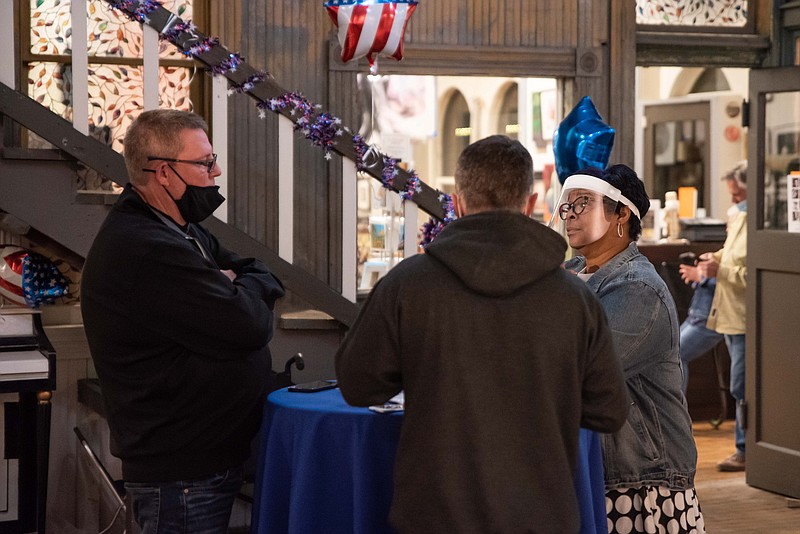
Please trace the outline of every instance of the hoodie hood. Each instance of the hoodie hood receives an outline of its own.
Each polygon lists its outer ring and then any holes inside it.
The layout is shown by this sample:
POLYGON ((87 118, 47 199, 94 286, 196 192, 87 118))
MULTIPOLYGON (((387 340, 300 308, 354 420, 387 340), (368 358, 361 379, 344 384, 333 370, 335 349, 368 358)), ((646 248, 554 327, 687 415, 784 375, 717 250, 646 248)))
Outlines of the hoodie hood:
POLYGON ((477 293, 488 296, 500 297, 509 295, 560 267, 564 260, 567 247, 565 240, 554 231, 520 213, 513 213, 501 211, 491 211, 463 217, 449 224, 426 249, 426 253, 441 263, 469 288, 477 293))

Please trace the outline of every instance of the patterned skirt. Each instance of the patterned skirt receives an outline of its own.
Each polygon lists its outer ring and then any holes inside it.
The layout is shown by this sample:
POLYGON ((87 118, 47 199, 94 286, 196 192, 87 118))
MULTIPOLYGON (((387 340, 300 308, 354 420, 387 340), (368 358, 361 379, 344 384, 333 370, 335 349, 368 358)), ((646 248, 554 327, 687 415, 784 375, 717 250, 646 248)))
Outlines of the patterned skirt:
POLYGON ((635 488, 626 488, 606 491, 606 509, 609 534, 645 533, 650 534, 706 534, 705 526, 701 510, 694 488, 674 491, 660 486, 644 486, 635 488))

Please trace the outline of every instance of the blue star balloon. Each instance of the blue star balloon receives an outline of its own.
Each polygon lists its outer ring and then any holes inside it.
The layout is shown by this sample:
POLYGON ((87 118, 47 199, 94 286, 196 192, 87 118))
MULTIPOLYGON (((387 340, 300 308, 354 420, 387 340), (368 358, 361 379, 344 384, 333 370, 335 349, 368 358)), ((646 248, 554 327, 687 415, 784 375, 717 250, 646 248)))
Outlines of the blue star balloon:
POLYGON ((556 170, 559 181, 563 184, 569 175, 583 168, 590 166, 605 169, 613 146, 615 130, 604 122, 596 109, 589 96, 585 96, 580 101, 560 124, 554 134, 553 143, 556 170))

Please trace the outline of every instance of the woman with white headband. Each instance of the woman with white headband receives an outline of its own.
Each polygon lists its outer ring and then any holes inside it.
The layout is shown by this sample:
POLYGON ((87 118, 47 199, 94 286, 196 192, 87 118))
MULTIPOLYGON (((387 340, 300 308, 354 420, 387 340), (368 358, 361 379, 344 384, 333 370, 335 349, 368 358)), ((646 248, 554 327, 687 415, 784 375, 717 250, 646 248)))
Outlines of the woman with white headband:
POLYGON ((681 388, 682 379, 679 358, 679 324, 673 300, 665 284, 648 259, 639 252, 636 242, 641 233, 641 219, 649 208, 649 199, 641 181, 633 170, 624 165, 614 165, 603 171, 590 167, 566 178, 556 213, 564 224, 569 245, 580 255, 566 262, 565 267, 577 273, 597 295, 605 310, 613 336, 615 349, 622 363, 630 400, 627 422, 619 432, 602 436, 603 441, 608 527, 610 533, 705 532, 704 523, 694 486, 697 455, 689 416, 681 388))

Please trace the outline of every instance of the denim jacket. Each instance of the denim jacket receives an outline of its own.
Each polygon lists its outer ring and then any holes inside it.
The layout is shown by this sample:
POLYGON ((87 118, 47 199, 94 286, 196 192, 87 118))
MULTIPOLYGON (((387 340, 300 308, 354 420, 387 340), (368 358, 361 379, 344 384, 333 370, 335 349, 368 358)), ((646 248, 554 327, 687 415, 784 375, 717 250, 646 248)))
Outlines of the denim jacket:
MULTIPOLYGON (((606 490, 649 485, 663 486, 673 490, 693 488, 697 457, 690 419, 685 400, 681 392, 681 373, 679 359, 679 325, 673 300, 665 284, 647 258, 640 253, 635 243, 631 243, 628 247, 604 265, 587 280, 587 285, 595 291, 605 310, 612 332, 616 351, 622 363, 631 404, 626 423, 618 433, 602 435, 604 456, 606 490)), ((577 257, 567 262, 566 269, 579 271, 585 267, 585 258, 577 257)))

